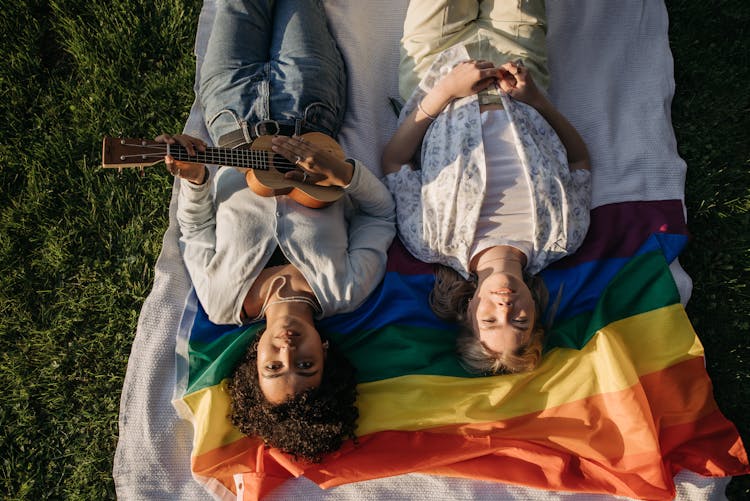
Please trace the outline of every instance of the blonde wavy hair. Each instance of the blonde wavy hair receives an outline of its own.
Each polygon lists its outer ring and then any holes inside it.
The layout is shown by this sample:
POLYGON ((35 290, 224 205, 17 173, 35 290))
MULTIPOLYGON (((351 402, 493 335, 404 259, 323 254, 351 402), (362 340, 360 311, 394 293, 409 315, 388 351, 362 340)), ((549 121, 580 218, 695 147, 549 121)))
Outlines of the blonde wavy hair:
POLYGON ((468 304, 475 292, 477 285, 474 280, 467 280, 451 268, 441 265, 436 265, 435 276, 435 284, 431 292, 429 300, 431 308, 439 318, 449 321, 456 321, 461 327, 455 343, 460 364, 470 373, 489 375, 526 372, 533 370, 538 364, 541 358, 545 332, 541 318, 548 301, 548 294, 543 282, 538 276, 525 276, 524 280, 531 292, 536 306, 535 325, 517 350, 500 353, 495 352, 484 347, 473 330, 471 322, 467 314, 468 304))

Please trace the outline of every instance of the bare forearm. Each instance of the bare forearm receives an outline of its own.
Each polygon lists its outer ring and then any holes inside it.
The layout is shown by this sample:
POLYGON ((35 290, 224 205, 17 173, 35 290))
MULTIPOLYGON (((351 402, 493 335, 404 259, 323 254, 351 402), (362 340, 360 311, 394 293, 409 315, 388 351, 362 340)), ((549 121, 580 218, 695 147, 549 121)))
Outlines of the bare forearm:
POLYGON ((405 119, 385 147, 381 159, 381 165, 384 176, 399 171, 402 165, 411 163, 419 147, 429 125, 431 121, 417 109, 405 119))
POLYGON ((412 162, 420 146, 426 132, 430 124, 452 99, 438 88, 436 87, 422 99, 420 104, 404 121, 386 146, 382 156, 382 168, 385 175, 398 171, 402 165, 412 162))
POLYGON ((458 65, 422 98, 417 108, 406 118, 384 150, 382 158, 382 167, 385 175, 400 170, 401 166, 412 161, 419 147, 430 124, 443 110, 450 103, 455 99, 476 93, 485 88, 497 78, 497 70, 489 61, 465 61, 458 65))

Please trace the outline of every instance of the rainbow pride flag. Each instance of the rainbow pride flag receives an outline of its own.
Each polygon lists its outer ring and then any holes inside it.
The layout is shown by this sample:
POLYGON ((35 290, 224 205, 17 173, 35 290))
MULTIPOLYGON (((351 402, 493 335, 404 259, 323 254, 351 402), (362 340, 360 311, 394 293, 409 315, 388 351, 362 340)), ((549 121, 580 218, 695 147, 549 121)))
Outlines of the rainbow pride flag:
POLYGON ((703 349, 684 311, 669 266, 688 240, 680 200, 612 204, 593 209, 590 233, 580 251, 542 272, 551 296, 560 298, 542 364, 533 373, 473 378, 456 361, 453 350, 456 328, 435 318, 426 302, 433 283, 432 267, 414 260, 397 241, 390 251, 388 272, 381 286, 357 312, 325 319, 319 326, 358 368, 360 417, 357 443, 349 442, 319 464, 299 463, 277 450, 265 448, 259 439, 241 434, 228 421, 230 402, 225 386, 227 377, 258 329, 219 326, 209 323, 194 296, 185 309, 178 346, 178 381, 173 404, 194 426, 192 469, 194 477, 216 496, 258 499, 292 476, 304 475, 323 488, 412 472, 504 482, 546 489, 612 494, 645 499, 673 499, 675 492, 673 476, 683 468, 707 476, 731 476, 750 472, 746 451, 734 425, 721 414, 713 398, 711 382, 704 368, 703 349))

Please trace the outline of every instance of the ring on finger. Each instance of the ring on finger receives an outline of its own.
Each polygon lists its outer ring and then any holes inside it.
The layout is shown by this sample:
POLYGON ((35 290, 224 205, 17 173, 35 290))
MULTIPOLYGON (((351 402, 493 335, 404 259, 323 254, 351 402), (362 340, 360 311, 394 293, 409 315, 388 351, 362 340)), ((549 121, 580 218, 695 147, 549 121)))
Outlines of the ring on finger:
POLYGON ((299 163, 300 163, 302 159, 301 156, 298 155, 296 156, 295 165, 299 165, 299 163))
POLYGON ((302 181, 303 183, 307 181, 308 177, 308 173, 307 172, 303 172, 303 176, 302 181))

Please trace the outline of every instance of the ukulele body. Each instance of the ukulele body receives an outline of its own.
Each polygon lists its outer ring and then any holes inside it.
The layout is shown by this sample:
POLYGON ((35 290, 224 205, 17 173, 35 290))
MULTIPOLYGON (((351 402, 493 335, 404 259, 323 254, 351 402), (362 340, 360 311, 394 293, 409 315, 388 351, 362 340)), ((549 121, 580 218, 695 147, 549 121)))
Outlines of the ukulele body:
MULTIPOLYGON (((243 169, 247 184, 252 191, 261 196, 268 197, 287 195, 298 203, 310 208, 322 208, 331 204, 343 196, 344 192, 343 188, 336 186, 319 186, 285 178, 285 173, 292 169, 286 166, 282 169, 275 166, 275 162, 282 164, 289 162, 271 150, 271 142, 273 135, 257 137, 250 145, 241 146, 240 148, 247 148, 257 151, 267 152, 266 162, 269 170, 251 169, 243 169)), ((342 160, 346 157, 340 146, 332 138, 322 133, 312 132, 302 135, 306 142, 310 143, 333 154, 342 160)))

